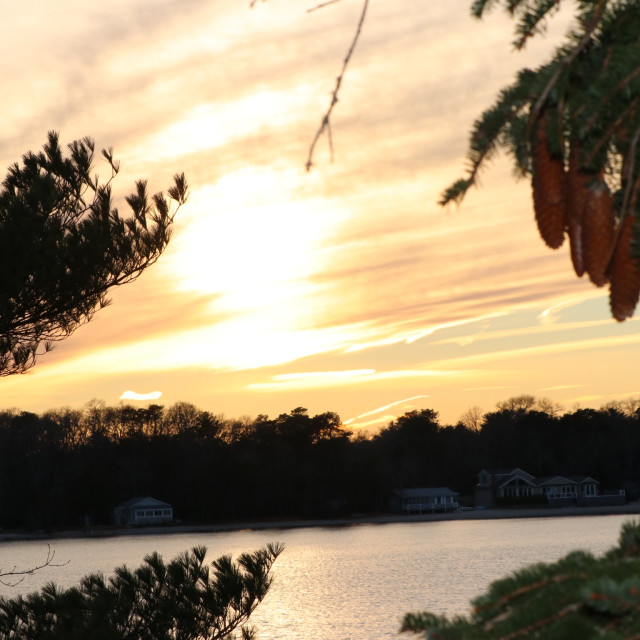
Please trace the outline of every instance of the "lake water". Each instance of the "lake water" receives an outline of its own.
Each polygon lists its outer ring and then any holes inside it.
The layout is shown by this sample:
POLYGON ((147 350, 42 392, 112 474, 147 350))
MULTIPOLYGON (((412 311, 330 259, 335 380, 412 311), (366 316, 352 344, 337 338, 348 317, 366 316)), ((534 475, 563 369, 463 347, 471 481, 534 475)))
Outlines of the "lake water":
MULTIPOLYGON (((251 618, 258 631, 258 640, 375 640, 406 637, 396 633, 405 612, 427 610, 448 615, 468 613, 470 600, 487 587, 490 582, 530 563, 555 561, 573 549, 582 548, 599 555, 616 544, 621 525, 632 516, 603 516, 402 523, 398 524, 363 524, 345 527, 188 534, 142 535, 51 541, 57 562, 69 564, 44 569, 15 587, 0 587, 0 593, 8 596, 34 591, 50 580, 66 587, 77 583, 81 577, 98 569, 109 575, 116 566, 137 567, 148 553, 157 551, 168 559, 196 545, 206 545, 212 559, 224 554, 255 550, 269 542, 284 542, 286 549, 274 565, 274 583, 267 597, 251 618)), ((47 556, 46 541, 0 543, 0 567, 4 570, 33 565, 47 556)))

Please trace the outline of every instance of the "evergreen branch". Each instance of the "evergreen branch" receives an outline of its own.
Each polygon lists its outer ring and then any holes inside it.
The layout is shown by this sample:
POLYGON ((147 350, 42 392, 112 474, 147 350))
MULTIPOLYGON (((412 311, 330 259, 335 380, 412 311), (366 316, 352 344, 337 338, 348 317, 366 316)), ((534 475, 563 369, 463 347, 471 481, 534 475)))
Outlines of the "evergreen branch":
POLYGON ((526 41, 537 33, 541 33, 544 29, 539 26, 546 17, 548 13, 555 9, 559 8, 560 0, 546 0, 534 10, 524 14, 516 30, 519 37, 514 43, 515 48, 519 50, 525 47, 526 41))
POLYGON ((556 84, 561 75, 573 62, 590 41, 592 35, 600 21, 606 0, 599 0, 598 5, 590 22, 586 25, 584 34, 576 46, 561 60, 555 72, 538 98, 531 112, 531 125, 536 120, 551 91, 556 84))
POLYGON ((474 613, 478 613, 484 610, 496 607, 502 608, 509 604, 515 599, 530 592, 539 590, 552 584, 556 583, 560 583, 570 579, 580 578, 585 579, 589 576, 585 572, 578 574, 568 574, 556 575, 549 578, 537 581, 528 585, 523 586, 511 592, 504 596, 496 603, 490 602, 480 606, 475 609, 474 613))
POLYGON ((476 183, 478 174, 484 165, 492 156, 506 127, 518 119, 521 112, 529 103, 531 72, 526 71, 521 73, 515 84, 501 91, 497 104, 484 112, 474 125, 468 155, 471 166, 466 179, 458 180, 444 192, 439 202, 442 207, 452 201, 460 203, 470 187, 476 183))
POLYGON ((580 609, 581 603, 575 602, 567 605, 557 612, 547 617, 501 637, 499 640, 514 640, 519 637, 528 637, 534 632, 555 622, 563 618, 569 614, 580 609))
MULTIPOLYGON (((594 111, 590 118, 582 129, 583 133, 588 132, 601 116, 601 111, 605 104, 632 82, 636 77, 640 76, 640 67, 637 67, 633 72, 621 80, 610 92, 610 93, 601 100, 598 106, 594 111)), ((633 104, 637 103, 637 96, 632 103, 633 104)), ((628 110, 631 107, 627 107, 628 110)), ((620 120, 622 117, 621 113, 620 120)))
MULTIPOLYGON (((342 68, 340 73, 336 80, 335 86, 331 96, 330 104, 322 119, 321 123, 310 146, 306 166, 306 170, 311 171, 313 156, 316 144, 324 132, 330 128, 330 119, 334 108, 338 101, 338 95, 345 73, 356 47, 361 34, 368 7, 369 0, 364 0, 363 6, 355 34, 349 49, 344 59, 342 68)), ((329 134, 330 145, 332 146, 331 138, 329 134)))
POLYGON ((102 185, 89 178, 94 148, 90 138, 70 144, 71 158, 63 157, 56 132, 50 132, 42 153, 26 153, 21 164, 11 166, 0 193, 0 237, 4 263, 12 267, 0 271, 0 377, 24 372, 34 364, 43 341, 45 352, 51 349, 51 344, 68 336, 81 325, 91 320, 95 311, 107 305, 106 293, 111 287, 132 282, 148 267, 156 262, 170 239, 170 227, 178 210, 187 198, 187 185, 183 175, 176 175, 168 196, 177 203, 174 211, 160 193, 149 199, 145 181, 137 181, 135 193, 125 198, 134 215, 123 219, 111 205, 111 182, 119 170, 110 149, 102 151, 111 168, 111 177, 102 185), (18 250, 19 241, 35 248, 25 256, 18 250), (94 192, 92 200, 83 196, 90 191, 94 192))
POLYGON ((633 113, 640 100, 640 96, 636 96, 632 101, 619 115, 597 142, 585 160, 585 165, 590 165, 600 150, 611 138, 618 130, 629 113, 633 113))
POLYGON ((471 15, 477 19, 481 19, 486 11, 492 8, 499 0, 475 0, 471 7, 471 15))

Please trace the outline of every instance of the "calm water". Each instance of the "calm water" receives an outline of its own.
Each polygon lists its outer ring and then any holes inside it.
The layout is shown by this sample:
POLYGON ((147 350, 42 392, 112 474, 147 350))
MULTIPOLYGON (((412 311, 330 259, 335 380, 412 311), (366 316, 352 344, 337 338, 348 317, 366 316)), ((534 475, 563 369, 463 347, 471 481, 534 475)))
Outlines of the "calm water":
MULTIPOLYGON (((572 518, 555 518, 362 525, 347 527, 117 537, 104 539, 56 540, 52 542, 56 561, 69 563, 62 567, 51 567, 29 577, 17 587, 0 589, 5 596, 34 591, 49 580, 70 587, 88 573, 99 570, 108 574, 118 565, 138 566, 146 554, 156 550, 167 559, 196 545, 206 545, 212 558, 223 554, 254 550, 269 542, 283 542, 287 547, 274 566, 275 580, 271 591, 252 618, 262 640, 378 640, 384 638, 403 638, 396 631, 405 612, 426 610, 446 614, 467 613, 470 600, 494 580, 527 564, 554 561, 571 550, 581 548, 600 554, 616 544, 621 525, 632 516, 599 516, 572 518)), ((5 571, 13 566, 28 566, 47 556, 47 543, 37 542, 5 542, 0 544, 0 565, 5 571)))

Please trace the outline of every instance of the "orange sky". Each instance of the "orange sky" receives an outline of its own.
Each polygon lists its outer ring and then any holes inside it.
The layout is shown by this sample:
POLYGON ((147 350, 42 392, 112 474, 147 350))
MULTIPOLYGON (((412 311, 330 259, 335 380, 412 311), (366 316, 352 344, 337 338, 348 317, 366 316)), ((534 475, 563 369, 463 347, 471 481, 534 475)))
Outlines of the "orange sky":
POLYGON ((28 150, 41 147, 50 128, 59 131, 64 142, 89 134, 99 146, 113 146, 123 169, 113 188, 124 197, 138 178, 148 178, 152 191, 169 187, 172 174, 184 170, 191 184, 191 199, 180 213, 170 247, 158 263, 135 283, 112 293, 113 304, 43 359, 29 374, 0 379, 0 407, 40 412, 63 406, 80 407, 94 398, 116 405, 126 391, 156 396, 136 403, 185 401, 230 417, 278 414, 303 405, 311 412, 336 411, 349 425, 375 427, 412 408, 434 408, 445 423, 455 422, 471 405, 490 411, 498 401, 523 393, 548 397, 571 409, 640 394, 634 363, 640 356, 636 319, 620 325, 609 319, 607 292, 574 277, 566 246, 554 253, 544 246, 534 227, 529 184, 515 181, 506 160, 498 159, 460 208, 443 211, 435 204, 442 190, 463 173, 467 138, 473 121, 522 66, 540 64, 564 31, 571 12, 562 13, 548 35, 519 54, 511 51, 511 24, 500 11, 477 23, 468 16, 469 0, 419 3, 403 0, 372 1, 362 38, 347 72, 333 120, 335 159, 331 164, 325 139, 318 145, 313 172, 304 172, 308 147, 325 108, 360 14, 360 1, 347 0, 308 14, 313 3, 267 0, 252 8, 236 0, 95 0, 91 3, 33 0, 5 8, 0 49, 4 64, 0 166, 8 166, 28 150))

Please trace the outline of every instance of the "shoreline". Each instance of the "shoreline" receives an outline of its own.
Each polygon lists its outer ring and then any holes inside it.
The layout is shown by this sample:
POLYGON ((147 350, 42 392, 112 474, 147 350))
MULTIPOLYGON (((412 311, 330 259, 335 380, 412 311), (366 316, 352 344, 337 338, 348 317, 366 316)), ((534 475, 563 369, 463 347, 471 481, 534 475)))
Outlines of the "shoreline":
POLYGON ((0 542, 58 539, 109 537, 136 535, 165 535, 184 533, 210 533, 255 530, 313 528, 311 527, 345 527, 369 524, 387 524, 437 522, 457 520, 484 520, 559 517, 573 517, 619 515, 640 516, 640 502, 622 505, 591 507, 502 508, 472 509, 453 512, 442 512, 406 515, 389 513, 379 514, 360 514, 349 517, 331 518, 264 520, 214 523, 194 525, 182 524, 136 527, 93 527, 75 530, 45 531, 0 531, 0 542))

